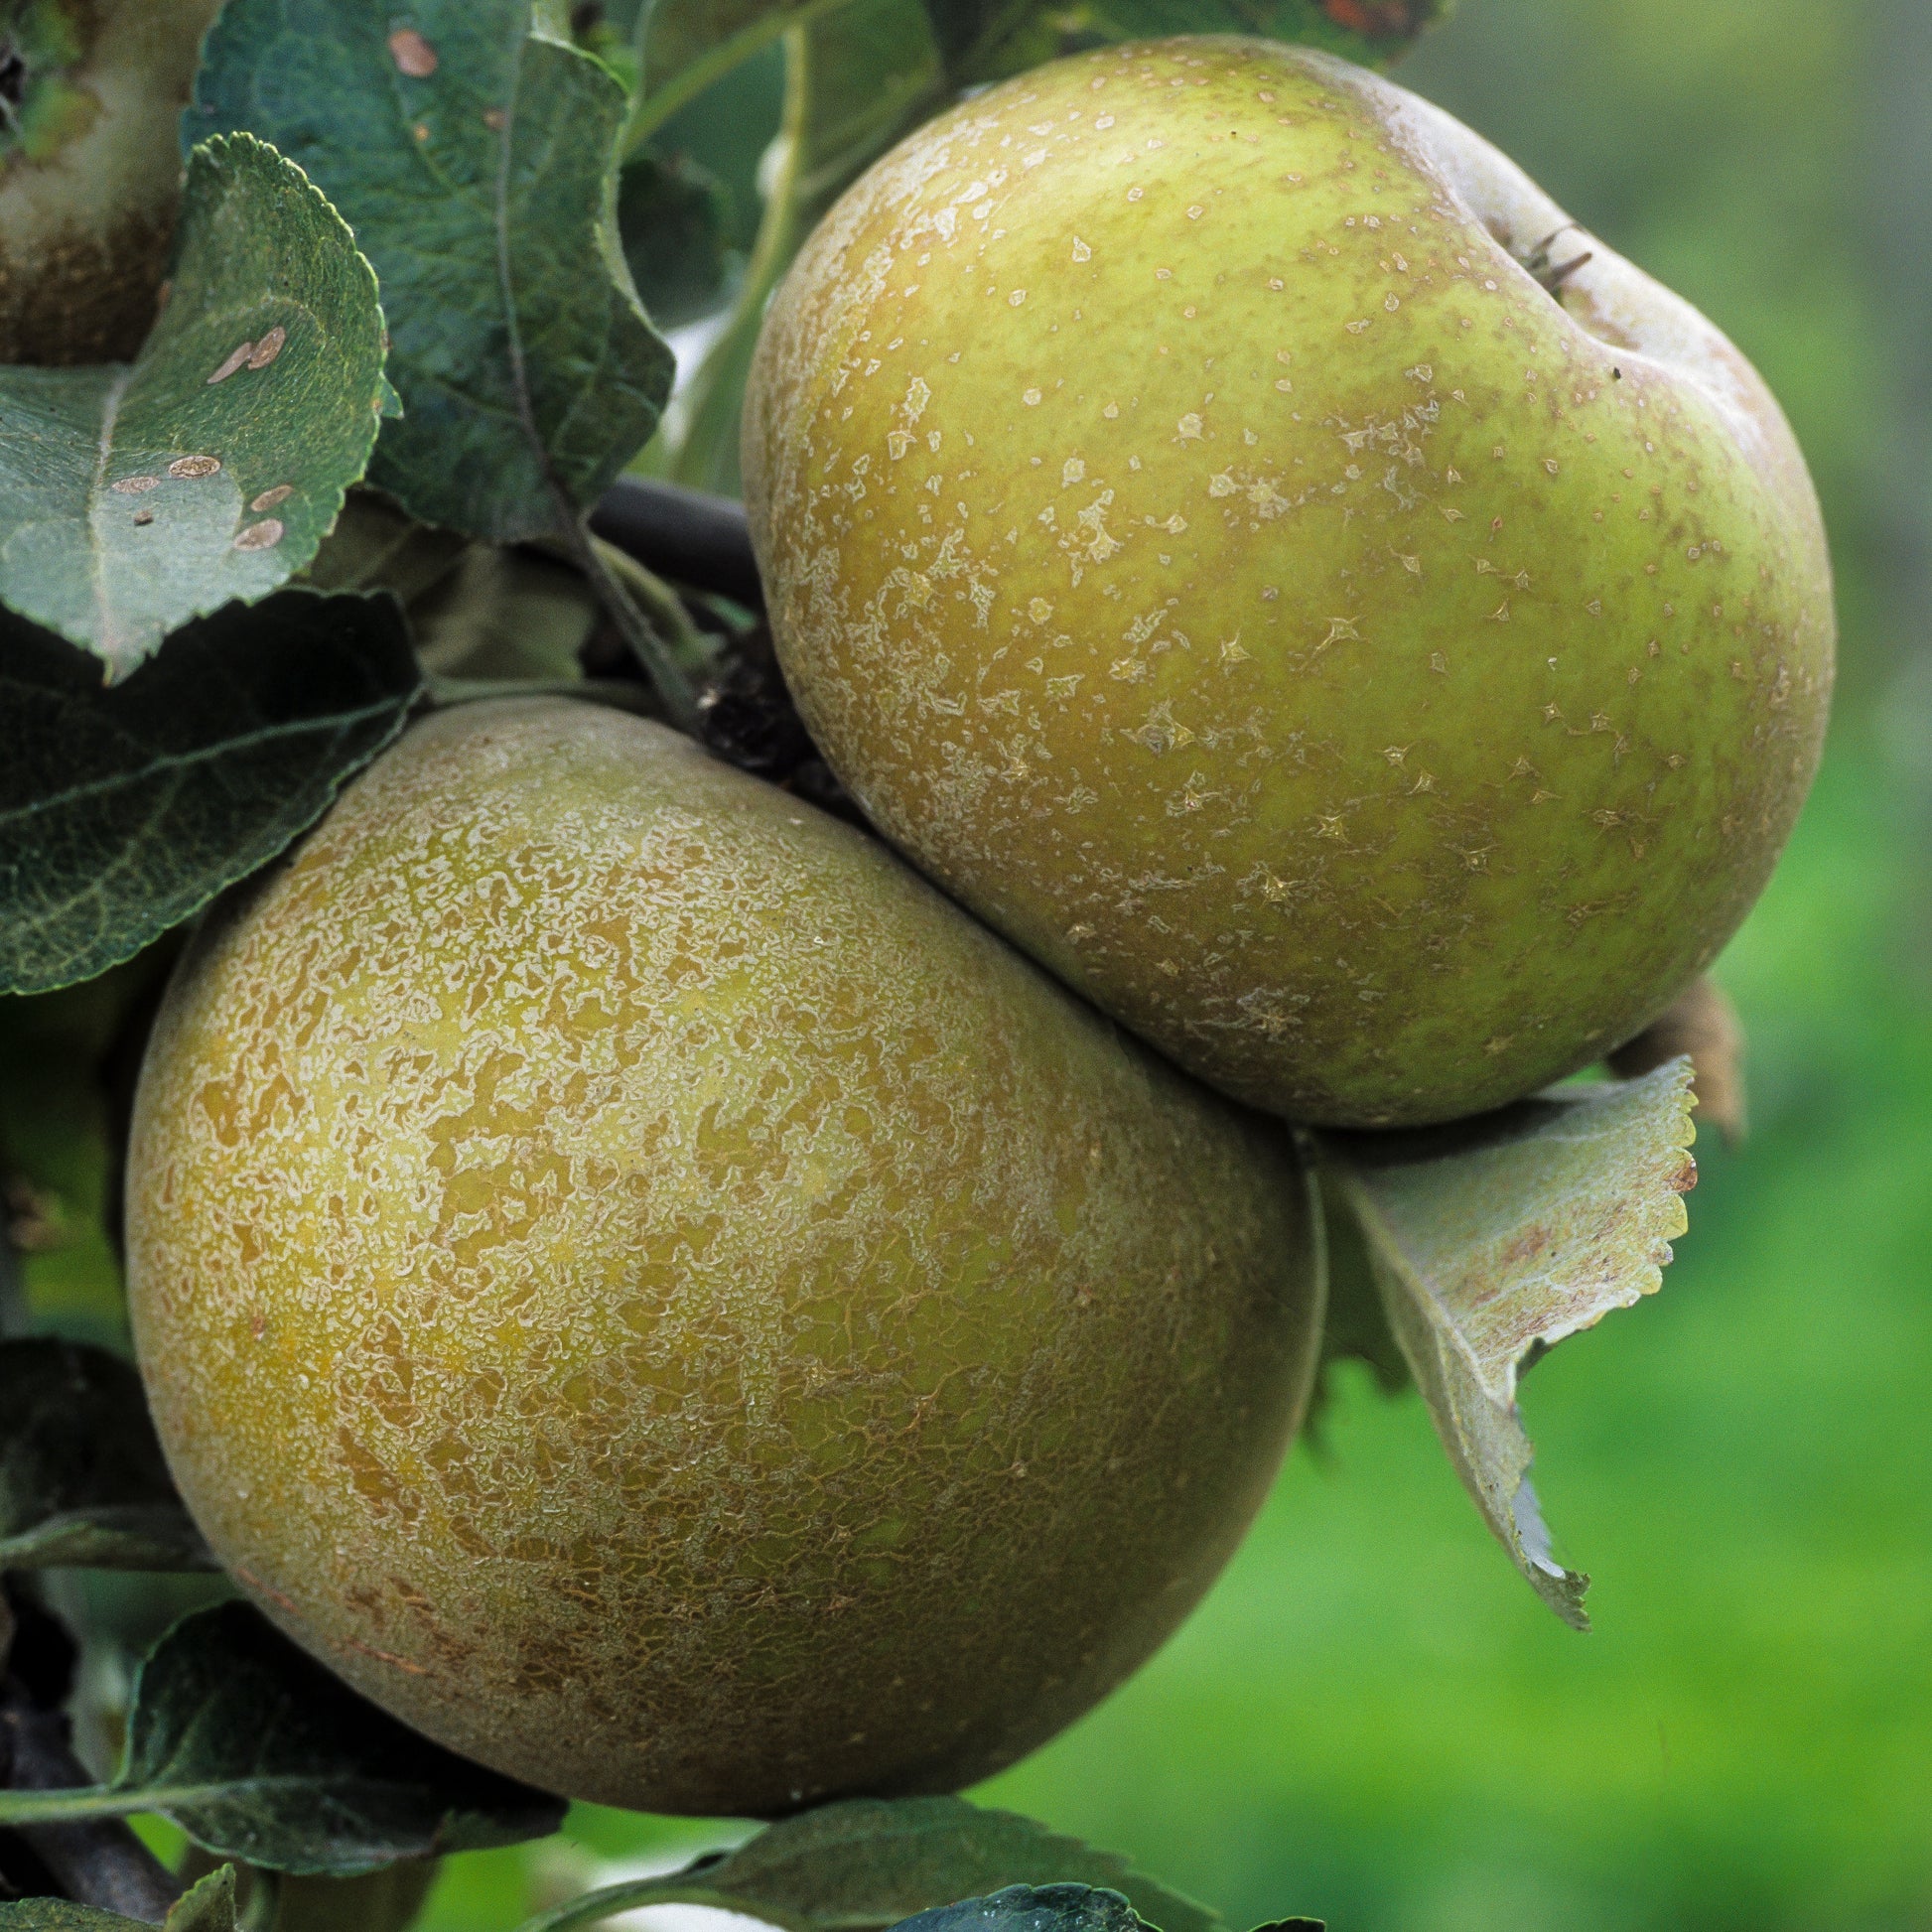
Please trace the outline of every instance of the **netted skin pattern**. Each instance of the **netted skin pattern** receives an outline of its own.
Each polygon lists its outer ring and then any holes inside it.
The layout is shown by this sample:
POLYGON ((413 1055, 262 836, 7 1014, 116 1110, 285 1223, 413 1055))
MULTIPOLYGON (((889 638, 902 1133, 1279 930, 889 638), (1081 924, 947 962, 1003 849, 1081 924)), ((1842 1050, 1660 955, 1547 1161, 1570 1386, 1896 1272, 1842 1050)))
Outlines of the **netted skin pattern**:
POLYGON ((1285 1136, 1201 1090, 1115 1031, 865 837, 647 723, 559 700, 474 706, 421 724, 359 781, 292 860, 212 918, 171 988, 140 1085, 129 1184, 129 1279, 139 1354, 170 1460, 198 1522, 242 1586, 290 1633, 382 1704, 453 1748, 566 1794, 656 1811, 765 1815, 842 1793, 949 1790, 988 1774, 1060 1728, 1140 1663, 1177 1623, 1228 1558, 1277 1467, 1307 1392, 1318 1293, 1303 1177, 1285 1136))
POLYGON ((1833 595, 1822 523, 1797 446, 1761 379, 1711 324, 1574 224, 1504 157, 1425 101, 1328 56, 1255 41, 1201 38, 1100 51, 1008 81, 921 128, 850 191, 803 250, 767 316, 746 408, 746 491, 781 661, 815 740, 876 824, 954 896, 1181 1065, 1245 1102, 1319 1125, 1380 1126, 1455 1118, 1515 1099, 1612 1049, 1658 1015, 1732 933, 1767 879, 1818 764, 1832 678, 1833 595))

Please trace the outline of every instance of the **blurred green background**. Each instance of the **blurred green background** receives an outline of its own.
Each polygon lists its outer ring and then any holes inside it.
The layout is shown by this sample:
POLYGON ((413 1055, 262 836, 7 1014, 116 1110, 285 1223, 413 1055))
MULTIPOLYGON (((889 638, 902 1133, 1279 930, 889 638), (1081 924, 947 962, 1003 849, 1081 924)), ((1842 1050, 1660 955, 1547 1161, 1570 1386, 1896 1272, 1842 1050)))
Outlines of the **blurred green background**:
MULTIPOLYGON (((1594 1635, 1565 1630, 1514 1574, 1457 1486, 1414 1398, 1391 1402, 1345 1371, 1318 1451, 1299 1449, 1247 1547, 1192 1622, 1139 1678, 1072 1731, 978 1794, 1118 1850, 1224 1910, 1238 1928, 1295 1911, 1324 1915, 1336 1932, 1856 1932, 1932 1927, 1932 7, 1927 0, 1461 0, 1459 15, 1405 64, 1400 76, 1491 136, 1588 225, 1714 315, 1771 377, 1812 459, 1835 537, 1845 636, 1841 701, 1826 770, 1782 872, 1721 970, 1750 1030, 1754 1136, 1736 1156, 1704 1142, 1690 1233, 1659 1297, 1560 1350, 1525 1385, 1541 1493, 1565 1555, 1594 1573, 1594 1635)), ((579 1811, 566 1842, 450 1862, 423 1921, 429 1932, 494 1932, 565 1892, 743 1831, 579 1811)), ((746 193, 777 89, 769 63, 685 118, 681 138, 746 193)), ((78 1249, 43 1267, 43 1294, 99 1262, 78 1249)))
MULTIPOLYGON (((1751 1032, 1755 1134, 1736 1157, 1705 1142, 1690 1233, 1659 1297, 1560 1350, 1525 1386, 1543 1498, 1567 1554, 1595 1575, 1593 1635, 1566 1631, 1516 1577, 1453 1480, 1421 1407, 1346 1376, 1320 1453, 1298 1450, 1253 1538, 1205 1606, 1148 1670, 1074 1730, 980 1793, 1121 1851, 1248 1924, 1292 1912, 1322 1913, 1339 1932, 1709 1932, 1932 1927, 1932 656, 1926 651, 1932 442, 1932 7, 1909 0, 1466 0, 1399 75, 1496 140, 1579 217, 1717 318, 1770 376, 1811 455, 1836 540, 1845 633, 1841 706, 1825 774, 1780 876, 1722 969, 1751 1032)), ((435 1932, 485 1932, 563 1873, 555 1850, 450 1872, 432 1908, 435 1932)), ((604 1861, 664 1849, 664 1829, 583 1814, 577 1834, 604 1861)))

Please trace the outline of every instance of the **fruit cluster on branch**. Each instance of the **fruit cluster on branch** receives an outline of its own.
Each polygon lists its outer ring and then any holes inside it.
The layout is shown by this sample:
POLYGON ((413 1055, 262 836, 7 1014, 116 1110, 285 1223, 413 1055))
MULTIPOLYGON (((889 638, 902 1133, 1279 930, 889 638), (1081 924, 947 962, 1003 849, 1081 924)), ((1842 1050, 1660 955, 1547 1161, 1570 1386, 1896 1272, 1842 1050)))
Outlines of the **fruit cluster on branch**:
POLYGON ((1557 1557, 1531 1485, 1517 1377, 1552 1344, 1654 1290, 1685 1222, 1694 1099, 1740 1131, 1736 1023, 1703 974, 1766 881, 1815 769, 1833 670, 1831 571, 1810 480, 1774 399, 1719 330, 1590 236, 1475 135, 1369 69, 1437 16, 1433 0, 737 0, 569 8, 523 0, 419 0, 406 22, 368 0, 33 0, 0 31, 0 1928, 404 1926, 442 1857, 554 1832, 566 1799, 781 1821, 727 1855, 552 1908, 528 1932, 673 1901, 751 1912, 792 1932, 1213 1932, 1215 1917, 1109 1856, 952 1797, 1071 1723, 1165 1640, 1222 1569, 1339 1358, 1418 1387, 1472 1500, 1531 1586, 1579 1628, 1587 1580, 1557 1557), (787 79, 753 211, 671 140, 774 46, 787 79), (165 1814, 195 1849, 167 1873, 123 1821, 165 1814), (710 345, 675 386, 669 321, 703 321, 710 345))

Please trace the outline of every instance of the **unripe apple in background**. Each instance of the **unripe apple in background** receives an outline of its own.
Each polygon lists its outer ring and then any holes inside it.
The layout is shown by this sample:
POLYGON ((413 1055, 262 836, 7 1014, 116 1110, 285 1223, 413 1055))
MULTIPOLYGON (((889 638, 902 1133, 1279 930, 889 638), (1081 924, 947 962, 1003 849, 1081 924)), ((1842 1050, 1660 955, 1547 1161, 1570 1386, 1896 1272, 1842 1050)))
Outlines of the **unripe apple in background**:
POLYGON ((177 121, 188 100, 204 32, 219 10, 220 0, 17 0, 0 14, 0 361, 71 364, 130 357, 151 325, 171 241, 182 174, 177 121))
POLYGON ((1345 62, 1268 43, 1202 38, 1127 47, 1061 62, 983 94, 918 131, 850 191, 806 247, 768 316, 746 413, 747 491, 783 668, 830 762, 881 828, 946 888, 1131 1028, 1233 1096, 1312 1122, 1377 1125, 1450 1118, 1508 1101, 1598 1057, 1641 1029, 1715 956, 1762 889, 1813 776, 1826 721, 1835 633, 1826 537, 1800 451, 1765 384, 1710 322, 1576 226, 1505 158, 1439 109, 1345 62))
POLYGON ((1266 1492, 1308 1393, 1320 1296, 1311 1222, 1289 1135, 1202 1090, 1092 1012, 870 839, 651 724, 556 699, 474 706, 422 723, 355 784, 300 850, 206 924, 172 987, 144 1065, 129 1165, 129 1297, 142 1367, 172 1469, 211 1547, 273 1619, 372 1698, 449 1746, 557 1792, 650 1810, 755 1816, 841 1794, 948 1790, 990 1774, 1078 1716, 1161 1643, 1213 1580, 1266 1492))

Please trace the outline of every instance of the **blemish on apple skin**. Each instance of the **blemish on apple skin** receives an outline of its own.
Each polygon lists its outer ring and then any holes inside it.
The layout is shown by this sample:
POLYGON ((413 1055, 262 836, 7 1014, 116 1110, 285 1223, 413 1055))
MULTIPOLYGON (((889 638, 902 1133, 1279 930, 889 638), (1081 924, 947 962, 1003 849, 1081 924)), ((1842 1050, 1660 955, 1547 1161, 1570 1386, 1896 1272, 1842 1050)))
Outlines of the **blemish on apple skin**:
POLYGON ((253 341, 245 341, 236 346, 207 378, 207 386, 213 386, 225 381, 244 367, 248 366, 256 346, 253 341))

